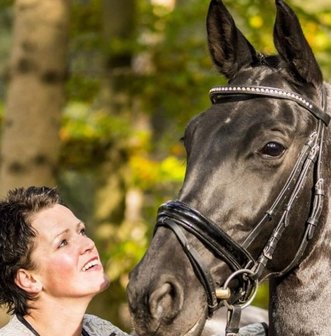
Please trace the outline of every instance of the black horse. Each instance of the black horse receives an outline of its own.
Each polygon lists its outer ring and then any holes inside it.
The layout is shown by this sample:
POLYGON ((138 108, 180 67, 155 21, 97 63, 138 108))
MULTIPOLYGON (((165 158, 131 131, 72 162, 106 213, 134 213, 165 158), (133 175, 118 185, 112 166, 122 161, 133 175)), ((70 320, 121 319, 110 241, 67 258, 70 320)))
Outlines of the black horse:
POLYGON ((277 13, 274 28, 274 42, 279 55, 268 56, 258 53, 238 29, 221 0, 212 0, 208 11, 207 26, 209 47, 213 61, 219 70, 228 80, 228 86, 213 88, 210 92, 212 107, 192 119, 187 127, 183 141, 187 152, 186 176, 177 201, 171 201, 160 207, 154 237, 145 256, 131 274, 127 295, 137 335, 167 335, 171 336, 200 335, 207 318, 223 304, 229 309, 227 335, 236 335, 241 310, 250 304, 259 282, 270 277, 269 335, 330 336, 329 320, 331 316, 331 287, 329 278, 331 274, 331 221, 329 208, 330 180, 330 135, 328 107, 331 102, 331 87, 323 81, 321 71, 305 38, 295 13, 282 0, 276 0, 277 13))

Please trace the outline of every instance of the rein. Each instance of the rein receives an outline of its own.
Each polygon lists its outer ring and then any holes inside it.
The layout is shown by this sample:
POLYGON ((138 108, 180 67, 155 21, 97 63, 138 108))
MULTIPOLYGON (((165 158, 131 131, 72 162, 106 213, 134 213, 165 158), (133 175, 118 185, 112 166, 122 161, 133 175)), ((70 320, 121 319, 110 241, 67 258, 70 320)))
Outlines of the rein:
POLYGON ((161 226, 168 228, 174 233, 191 263, 197 277, 205 289, 208 306, 208 315, 212 316, 222 303, 228 308, 228 318, 226 330, 226 336, 234 336, 238 335, 241 310, 248 306, 253 300, 258 287, 258 282, 272 276, 282 276, 298 265, 309 242, 312 238, 316 229, 323 206, 324 193, 324 180, 321 173, 321 160, 322 156, 325 130, 330 121, 330 117, 327 113, 326 95, 323 91, 322 109, 308 99, 296 93, 271 87, 251 86, 221 86, 210 89, 210 98, 213 104, 222 103, 222 98, 235 98, 239 100, 250 98, 265 97, 288 100, 296 103, 312 114, 317 120, 316 130, 309 136, 288 178, 279 194, 264 215, 241 245, 236 242, 214 223, 199 212, 180 201, 170 201, 160 206, 154 233, 161 226), (313 169, 314 189, 311 209, 302 240, 293 259, 282 271, 265 273, 268 262, 272 259, 277 246, 285 230, 290 224, 288 218, 294 203, 304 186, 308 175, 313 169), (233 272, 220 288, 215 288, 215 283, 210 273, 199 254, 189 243, 184 232, 192 234, 218 258, 225 262, 233 272), (261 253, 255 260, 248 249, 262 231, 264 224, 272 219, 281 206, 283 206, 280 217, 261 253), (228 285, 234 279, 238 280, 239 284, 234 292, 228 285), (283 203, 286 199, 285 208, 283 203))

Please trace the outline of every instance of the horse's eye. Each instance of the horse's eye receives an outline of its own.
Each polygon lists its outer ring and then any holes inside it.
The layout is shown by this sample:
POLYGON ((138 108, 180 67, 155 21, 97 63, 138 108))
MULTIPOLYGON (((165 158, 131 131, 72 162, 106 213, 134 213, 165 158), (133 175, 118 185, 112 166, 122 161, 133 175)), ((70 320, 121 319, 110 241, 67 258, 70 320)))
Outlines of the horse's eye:
POLYGON ((284 152, 285 151, 285 147, 281 144, 276 142, 269 142, 261 149, 261 153, 264 155, 270 156, 273 157, 281 156, 284 152))

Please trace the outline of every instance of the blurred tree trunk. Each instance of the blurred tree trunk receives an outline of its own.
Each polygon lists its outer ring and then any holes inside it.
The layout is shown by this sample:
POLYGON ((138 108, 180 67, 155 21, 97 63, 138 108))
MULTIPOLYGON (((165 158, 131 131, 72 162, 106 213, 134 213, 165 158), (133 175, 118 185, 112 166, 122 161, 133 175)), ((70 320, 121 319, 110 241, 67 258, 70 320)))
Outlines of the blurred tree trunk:
MULTIPOLYGON (((119 43, 126 45, 134 39, 135 26, 134 24, 136 11, 135 4, 135 0, 127 0, 123 1, 113 0, 103 0, 104 58, 104 73, 103 84, 101 89, 100 100, 101 108, 107 110, 110 114, 123 117, 126 120, 131 111, 132 103, 128 90, 128 84, 132 75, 132 60, 133 56, 131 50, 114 49, 112 45, 119 43)), ((100 177, 100 186, 98 195, 96 212, 98 221, 103 222, 121 223, 124 215, 125 191, 125 177, 126 173, 124 167, 127 163, 126 144, 124 143, 113 143, 109 151, 107 160, 103 166, 100 177)))
POLYGON ((67 70, 68 31, 70 0, 15 0, 15 16, 12 48, 9 66, 9 81, 7 93, 1 143, 0 194, 4 194, 10 188, 31 185, 53 185, 55 181, 55 173, 59 149, 59 141, 58 134, 60 123, 61 110, 64 103, 64 86, 67 70))
MULTIPOLYGON (((112 115, 128 122, 137 122, 137 116, 133 115, 133 103, 130 91, 134 74, 132 66, 132 61, 134 57, 132 50, 129 45, 134 41, 136 30, 136 0, 103 0, 104 68, 104 77, 100 95, 98 99, 100 105, 98 107, 112 115)), ((95 222, 100 231, 106 227, 117 228, 112 232, 118 232, 119 227, 126 221, 126 215, 129 171, 128 164, 130 140, 129 134, 126 138, 115 139, 107 154, 107 159, 99 171, 96 196, 95 222)), ((119 279, 112 279, 110 289, 102 295, 95 298, 89 310, 91 312, 108 319, 124 330, 129 330, 129 317, 124 310, 124 319, 122 306, 126 305, 126 296, 125 291, 119 279)), ((103 237, 97 236, 98 244, 109 250, 109 245, 119 243, 113 235, 103 237)), ((112 267, 110 260, 110 268, 112 267)))
MULTIPOLYGON (((136 11, 135 4, 135 0, 126 0, 122 1, 114 0, 103 0, 104 55, 104 74, 103 83, 99 99, 100 107, 105 110, 110 114, 116 116, 120 116, 123 120, 127 120, 132 108, 132 101, 129 94, 130 79, 132 78, 132 51, 128 49, 122 50, 122 48, 116 49, 112 47, 118 43, 125 45, 134 38, 135 28, 134 24, 136 11)), ((99 177, 99 185, 96 203, 96 216, 98 224, 107 223, 121 223, 124 217, 125 209, 126 177, 127 153, 127 144, 125 139, 120 142, 114 142, 108 152, 108 157, 101 169, 99 177)))

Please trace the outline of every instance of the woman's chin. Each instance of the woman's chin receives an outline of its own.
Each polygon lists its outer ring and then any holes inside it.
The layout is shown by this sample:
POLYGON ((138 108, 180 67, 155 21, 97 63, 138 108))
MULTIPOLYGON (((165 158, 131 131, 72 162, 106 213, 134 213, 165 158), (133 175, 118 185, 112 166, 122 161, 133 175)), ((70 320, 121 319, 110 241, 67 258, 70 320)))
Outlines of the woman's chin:
POLYGON ((102 274, 99 279, 95 279, 94 283, 95 293, 96 294, 100 293, 104 291, 109 287, 110 283, 110 281, 106 274, 102 274))
POLYGON ((105 290, 109 287, 110 283, 110 279, 105 275, 107 274, 104 274, 103 281, 101 284, 100 288, 100 292, 104 291, 105 290))

